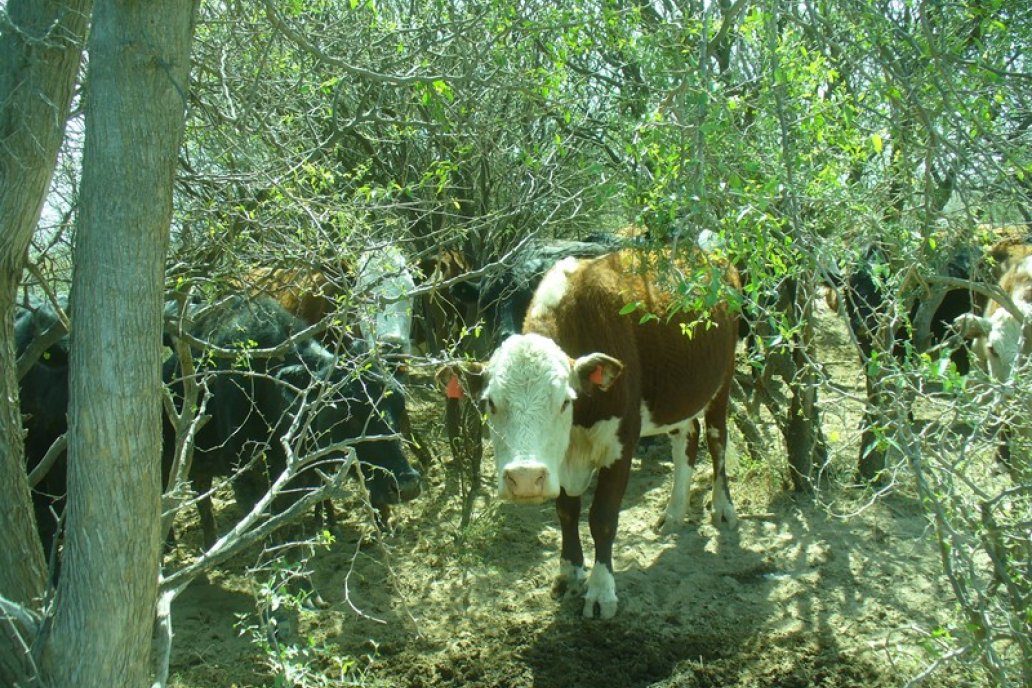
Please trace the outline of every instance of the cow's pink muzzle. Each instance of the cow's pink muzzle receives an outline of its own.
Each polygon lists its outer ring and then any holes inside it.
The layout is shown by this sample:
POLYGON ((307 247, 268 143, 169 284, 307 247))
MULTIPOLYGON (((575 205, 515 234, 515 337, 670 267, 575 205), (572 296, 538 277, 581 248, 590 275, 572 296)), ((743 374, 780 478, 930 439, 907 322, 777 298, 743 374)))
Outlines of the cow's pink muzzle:
POLYGON ((557 496, 549 488, 549 468, 542 463, 527 463, 508 467, 503 470, 503 479, 501 497, 511 501, 525 503, 538 503, 557 496))

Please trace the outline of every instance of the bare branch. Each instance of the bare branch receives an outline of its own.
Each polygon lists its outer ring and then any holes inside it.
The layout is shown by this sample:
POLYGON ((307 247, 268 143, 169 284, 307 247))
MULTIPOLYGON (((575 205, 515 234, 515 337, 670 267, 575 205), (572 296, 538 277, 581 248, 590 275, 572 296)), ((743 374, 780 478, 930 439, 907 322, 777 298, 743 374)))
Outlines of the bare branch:
POLYGON ((339 58, 329 55, 306 39, 305 37, 288 25, 275 8, 271 0, 264 0, 266 14, 272 24, 278 29, 290 40, 306 52, 325 63, 341 69, 351 76, 358 77, 374 82, 395 85, 428 84, 442 81, 447 82, 460 83, 466 80, 465 76, 440 74, 436 75, 397 75, 383 74, 367 69, 355 66, 339 58))

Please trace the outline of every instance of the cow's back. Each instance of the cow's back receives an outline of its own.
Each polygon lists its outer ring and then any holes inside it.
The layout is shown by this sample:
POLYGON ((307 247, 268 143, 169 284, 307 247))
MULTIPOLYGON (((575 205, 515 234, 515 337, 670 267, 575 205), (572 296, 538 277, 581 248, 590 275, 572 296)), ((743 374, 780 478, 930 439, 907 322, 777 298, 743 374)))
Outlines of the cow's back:
MULTIPOLYGON (((667 425, 700 413, 715 393, 727 384, 732 373, 738 321, 719 294, 710 294, 708 303, 713 303, 707 317, 696 310, 675 310, 677 287, 672 274, 692 275, 696 269, 713 285, 721 283, 737 290, 738 280, 733 268, 722 263, 712 262, 697 250, 674 266, 661 264, 659 257, 629 249, 593 259, 567 259, 554 266, 539 286, 524 322, 523 332, 535 332, 553 338, 571 358, 598 351, 619 359, 626 367, 610 392, 576 404, 575 423, 588 425, 593 419, 624 415, 629 411, 637 412, 644 401, 656 425, 667 425), (641 304, 633 312, 620 314, 631 303, 641 304)), ((698 294, 705 299, 709 285, 698 294)))

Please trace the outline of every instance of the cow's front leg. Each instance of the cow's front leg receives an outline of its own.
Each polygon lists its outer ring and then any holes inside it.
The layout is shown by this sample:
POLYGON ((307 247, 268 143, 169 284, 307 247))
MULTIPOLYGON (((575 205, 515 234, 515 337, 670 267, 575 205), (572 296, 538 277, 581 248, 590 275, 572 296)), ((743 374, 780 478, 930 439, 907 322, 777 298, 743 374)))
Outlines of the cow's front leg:
POLYGON ((590 528, 595 546, 595 564, 588 579, 583 614, 586 618, 594 618, 597 605, 599 619, 610 619, 616 614, 617 606, 612 560, 612 551, 618 523, 621 502, 627 484, 633 451, 633 445, 629 450, 625 450, 621 459, 599 472, 598 482, 589 517, 590 528))
POLYGON ((553 586, 553 592, 558 598, 568 593, 579 594, 583 590, 587 574, 584 565, 584 557, 579 535, 579 517, 581 505, 580 497, 570 497, 564 489, 560 489, 560 494, 556 501, 556 507, 561 529, 561 554, 559 574, 553 586))

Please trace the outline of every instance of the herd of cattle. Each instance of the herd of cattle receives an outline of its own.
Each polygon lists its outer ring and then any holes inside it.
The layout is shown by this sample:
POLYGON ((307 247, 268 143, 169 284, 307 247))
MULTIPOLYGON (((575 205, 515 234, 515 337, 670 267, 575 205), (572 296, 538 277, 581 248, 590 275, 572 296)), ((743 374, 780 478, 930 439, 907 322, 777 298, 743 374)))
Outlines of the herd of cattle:
MULTIPOLYGON (((479 325, 480 337, 466 337, 466 362, 453 355, 436 373, 450 404, 474 402, 486 419, 494 448, 498 497, 528 504, 555 500, 562 536, 559 588, 584 591, 584 616, 610 618, 618 606, 611 559, 620 506, 640 436, 669 435, 674 467, 674 488, 659 526, 675 530, 684 519, 700 440, 701 419, 713 468, 712 511, 715 523, 733 528, 736 519, 724 467, 728 410, 741 320, 751 311, 734 307, 741 286, 736 268, 713 251, 697 247, 677 254, 597 241, 526 242, 494 271, 477 271, 462 252, 443 250, 410 266, 402 251, 387 245, 365 252, 342 274, 265 268, 238 280, 236 293, 213 300, 179 298, 166 306, 164 379, 169 392, 164 435, 163 470, 167 478, 189 429, 193 456, 188 475, 207 548, 219 537, 210 500, 215 477, 228 479, 240 508, 249 511, 289 467, 292 482, 273 501, 272 512, 282 511, 307 489, 344 465, 361 474, 380 523, 386 524, 391 506, 419 496, 422 477, 405 456, 407 447, 418 446, 405 404, 410 364, 415 348, 433 357, 479 325), (579 536, 580 499, 598 474, 589 517, 596 563, 588 573, 579 536), (687 275, 698 285, 696 307, 684 308, 685 286, 671 283, 672 274, 687 275), (189 388, 201 423, 186 425, 189 388)), ((955 261, 927 314, 915 305, 911 321, 927 320, 932 344, 960 336, 973 340, 972 353, 995 379, 1005 383, 1032 347, 1032 246, 1023 237, 1001 241, 975 260, 955 261)), ((40 537, 53 557, 58 547, 66 475, 63 453, 68 399, 69 339, 64 299, 25 298, 14 310, 26 455, 40 537)), ((874 250, 833 285, 864 358, 876 350, 890 298, 876 272, 882 257, 874 250)), ((918 327, 889 332, 905 355, 904 340, 922 337, 918 327)), ((968 351, 952 351, 959 373, 968 372, 968 351)), ((1000 459, 1012 461, 1004 440, 1000 459)), ((322 515, 333 518, 329 502, 322 515)))

